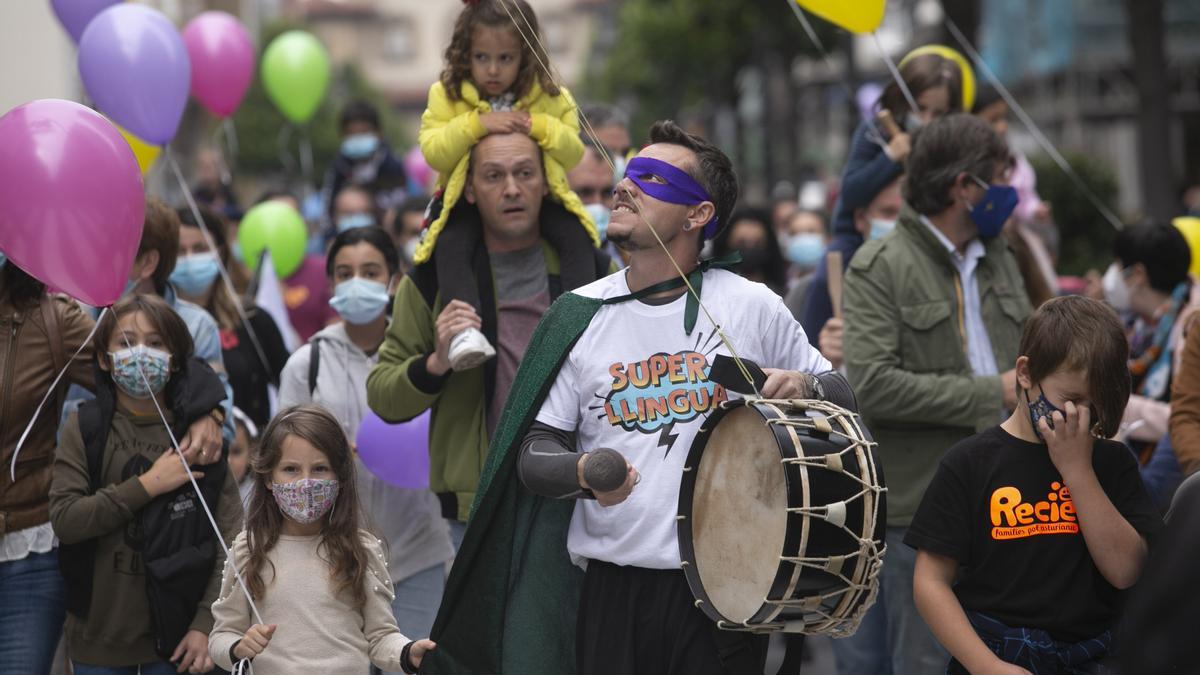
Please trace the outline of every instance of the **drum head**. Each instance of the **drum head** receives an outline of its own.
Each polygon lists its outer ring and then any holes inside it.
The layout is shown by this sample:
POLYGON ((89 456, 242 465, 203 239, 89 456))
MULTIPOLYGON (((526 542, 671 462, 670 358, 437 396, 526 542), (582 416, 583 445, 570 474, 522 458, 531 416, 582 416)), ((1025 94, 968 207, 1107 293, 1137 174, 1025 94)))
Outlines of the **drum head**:
POLYGON ((787 528, 787 487, 778 443, 760 413, 750 405, 731 409, 714 429, 698 466, 692 505, 692 535, 697 573, 713 607, 729 620, 740 623, 749 621, 763 606, 779 569, 787 528))

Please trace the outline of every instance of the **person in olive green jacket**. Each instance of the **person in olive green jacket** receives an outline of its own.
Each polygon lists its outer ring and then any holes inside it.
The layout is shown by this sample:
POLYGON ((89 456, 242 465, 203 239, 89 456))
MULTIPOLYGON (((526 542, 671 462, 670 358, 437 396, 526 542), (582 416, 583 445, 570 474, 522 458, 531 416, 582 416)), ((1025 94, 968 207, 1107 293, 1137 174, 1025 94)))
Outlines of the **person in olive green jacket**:
MULTIPOLYGON (((472 149, 464 200, 455 205, 450 216, 468 227, 482 228, 481 244, 470 259, 461 262, 463 272, 472 272, 480 290, 481 313, 462 301, 445 302, 439 291, 435 258, 418 265, 401 282, 396 291, 393 320, 379 352, 379 362, 368 376, 368 404, 380 417, 392 423, 410 419, 432 407, 430 438, 430 488, 439 496, 456 548, 460 545, 490 441, 521 358, 536 325, 555 297, 568 290, 560 274, 559 252, 538 234, 546 227, 586 227, 579 217, 552 198, 547 185, 542 154, 535 142, 523 134, 491 134, 472 149), (468 327, 478 328, 497 349, 497 357, 469 370, 451 371, 447 353, 451 337, 468 327)), ((574 270, 570 277, 590 282, 611 272, 608 255, 589 247, 595 263, 592 270, 574 270)))
POLYGON ((1016 261, 999 233, 1016 203, 1016 193, 1005 184, 1010 155, 1004 141, 980 120, 966 115, 952 115, 931 122, 918 133, 908 162, 904 190, 906 203, 895 231, 860 248, 850 265, 844 293, 845 363, 864 419, 879 446, 888 489, 887 552, 884 563, 883 587, 894 673, 944 673, 948 658, 916 611, 911 595, 915 553, 901 541, 944 452, 958 441, 999 422, 1016 404, 1015 377, 1009 365, 1014 363, 1024 322, 1031 310, 1016 261))

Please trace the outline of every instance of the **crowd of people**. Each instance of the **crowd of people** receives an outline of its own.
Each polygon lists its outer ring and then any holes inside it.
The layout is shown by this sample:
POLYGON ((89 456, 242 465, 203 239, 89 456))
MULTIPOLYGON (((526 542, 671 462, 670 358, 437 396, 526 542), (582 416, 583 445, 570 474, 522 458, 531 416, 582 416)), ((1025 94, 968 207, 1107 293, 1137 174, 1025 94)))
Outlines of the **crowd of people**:
MULTIPOLYGON (((623 110, 608 104, 581 104, 540 65, 549 59, 496 0, 466 3, 422 118, 419 151, 439 176, 422 186, 383 139, 380 116, 368 103, 352 102, 340 113, 341 146, 313 209, 307 251, 296 271, 278 280, 282 314, 254 301, 274 281, 237 244, 242 208, 232 177, 208 152, 196 163, 196 209, 147 197, 141 242, 122 299, 103 313, 56 294, 0 254, 0 673, 50 673, 61 640, 74 673, 233 672, 248 660, 260 672, 764 673, 768 641, 762 635, 721 630, 696 605, 680 567, 675 517, 684 458, 707 412, 732 393, 708 378, 723 328, 743 357, 763 366, 764 399, 824 399, 858 412, 878 447, 887 485, 885 553, 877 598, 853 635, 832 641, 839 674, 1111 672, 1156 644, 1156 661, 1183 668, 1192 662, 1185 647, 1123 639, 1123 602, 1149 566, 1178 570, 1168 539, 1193 517, 1200 469, 1200 331, 1188 330, 1199 301, 1186 237, 1170 223, 1129 225, 1117 235, 1111 264, 1081 295, 1064 295, 1055 271, 1058 240, 1028 160, 1007 142, 1008 106, 988 85, 965 97, 963 67, 931 52, 907 59, 852 138, 840 182, 818 204, 787 193, 770 204, 738 206, 739 185, 729 157, 671 122, 658 122, 638 144, 623 110), (371 418, 398 425, 428 415, 429 488, 398 487, 367 468, 355 452, 360 429, 371 418), (684 355, 694 411, 673 411, 669 426, 612 409, 656 355, 684 355), (615 447, 627 460, 618 487, 591 487, 586 472, 591 449, 615 447)), ((1148 586, 1131 608, 1142 615, 1173 590, 1148 586)), ((302 199, 286 189, 268 189, 255 202, 281 202, 301 212, 302 199)), ((522 0, 506 0, 538 34, 535 12, 522 0)), ((801 640, 781 672, 799 672, 801 640)))

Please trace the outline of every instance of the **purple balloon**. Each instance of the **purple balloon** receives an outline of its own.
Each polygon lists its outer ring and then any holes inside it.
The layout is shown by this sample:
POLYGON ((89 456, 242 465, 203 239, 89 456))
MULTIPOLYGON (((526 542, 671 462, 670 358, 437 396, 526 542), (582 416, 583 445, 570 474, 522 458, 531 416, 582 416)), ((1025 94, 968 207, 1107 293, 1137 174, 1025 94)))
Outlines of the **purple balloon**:
POLYGON ((87 27, 79 43, 79 70, 87 92, 99 110, 129 132, 151 144, 165 145, 175 136, 187 102, 191 68, 186 48, 174 25, 160 12, 142 5, 121 4, 102 11, 87 27))
POLYGON ((72 38, 74 42, 78 43, 88 24, 102 11, 121 2, 121 0, 51 0, 52 8, 60 22, 72 38))
POLYGON ((69 100, 45 99, 19 106, 0 118, 0 212, 0 248, 16 266, 49 285, 93 306, 109 306, 121 296, 141 238, 144 209, 144 193, 141 172, 130 146, 112 124, 97 112, 69 100))
POLYGON ((364 465, 377 477, 393 486, 411 489, 427 489, 429 485, 430 460, 429 455, 429 428, 430 412, 426 412, 407 422, 394 425, 387 423, 372 412, 367 412, 357 432, 357 453, 364 465))
POLYGON ((196 16, 184 27, 183 38, 191 63, 191 93, 201 104, 218 117, 228 117, 238 108, 251 82, 255 67, 255 52, 248 33, 239 21, 227 12, 209 11, 196 16))

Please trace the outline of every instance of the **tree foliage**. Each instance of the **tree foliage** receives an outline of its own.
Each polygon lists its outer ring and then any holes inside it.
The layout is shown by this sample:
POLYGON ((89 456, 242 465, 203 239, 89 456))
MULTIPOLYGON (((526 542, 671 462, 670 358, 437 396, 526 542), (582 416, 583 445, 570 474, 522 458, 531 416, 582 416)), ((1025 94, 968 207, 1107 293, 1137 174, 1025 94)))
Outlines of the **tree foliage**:
MULTIPOLYGON (((1064 274, 1080 275, 1091 269, 1102 269, 1111 262, 1115 230, 1081 191, 1079 187, 1046 155, 1029 158, 1037 176, 1037 188, 1040 197, 1050 204, 1061 237, 1059 271, 1064 274)), ((1111 211, 1116 212, 1118 185, 1114 171, 1105 163, 1089 155, 1068 152, 1063 155, 1090 189, 1111 211)))

